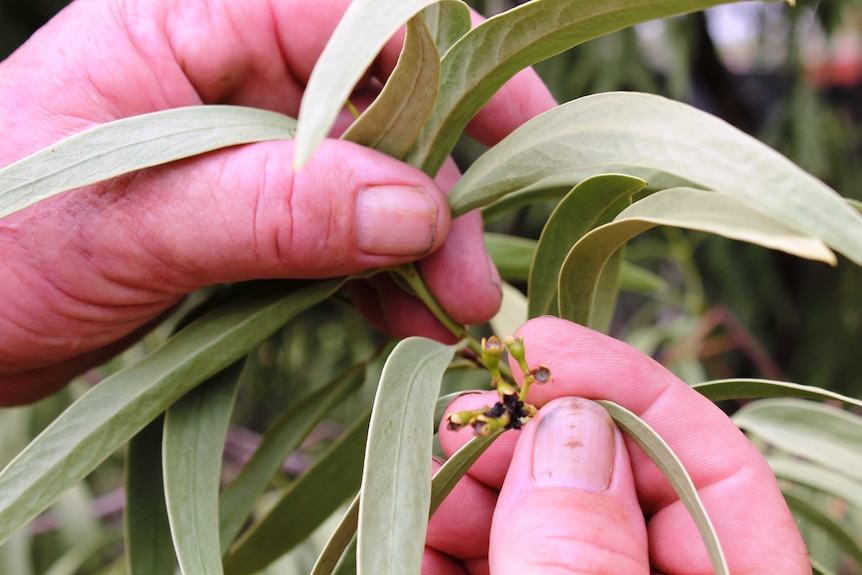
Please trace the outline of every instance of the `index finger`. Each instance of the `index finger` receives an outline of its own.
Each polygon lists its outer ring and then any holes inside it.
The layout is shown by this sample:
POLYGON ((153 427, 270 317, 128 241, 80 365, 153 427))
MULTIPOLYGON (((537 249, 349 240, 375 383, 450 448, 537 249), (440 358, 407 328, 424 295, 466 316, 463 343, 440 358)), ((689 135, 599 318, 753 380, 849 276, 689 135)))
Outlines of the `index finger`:
MULTIPOLYGON (((543 363, 550 367, 554 380, 548 385, 534 385, 528 398, 539 407, 557 397, 573 396, 614 401, 641 417, 668 443, 687 469, 713 521, 728 558, 732 573, 811 573, 805 546, 766 461, 742 433, 720 409, 644 354, 622 342, 561 319, 544 317, 529 321, 518 331, 524 340, 527 361, 531 368, 543 363)), ((663 573, 689 573, 712 572, 702 542, 686 509, 659 470, 639 448, 627 439, 640 503, 647 517, 652 567, 663 573)))

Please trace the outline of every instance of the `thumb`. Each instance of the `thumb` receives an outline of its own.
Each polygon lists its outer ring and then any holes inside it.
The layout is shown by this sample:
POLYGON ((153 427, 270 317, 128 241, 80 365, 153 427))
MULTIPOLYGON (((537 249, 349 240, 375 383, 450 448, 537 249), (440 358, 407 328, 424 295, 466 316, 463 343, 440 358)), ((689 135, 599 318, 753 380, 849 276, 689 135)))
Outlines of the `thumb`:
POLYGON ((523 429, 499 497, 492 524, 489 554, 490 570, 493 575, 532 573, 538 575, 588 573, 649 573, 649 567, 645 523, 637 498, 628 456, 622 436, 604 409, 594 402, 579 398, 567 397, 555 400, 543 407, 533 421, 523 429))

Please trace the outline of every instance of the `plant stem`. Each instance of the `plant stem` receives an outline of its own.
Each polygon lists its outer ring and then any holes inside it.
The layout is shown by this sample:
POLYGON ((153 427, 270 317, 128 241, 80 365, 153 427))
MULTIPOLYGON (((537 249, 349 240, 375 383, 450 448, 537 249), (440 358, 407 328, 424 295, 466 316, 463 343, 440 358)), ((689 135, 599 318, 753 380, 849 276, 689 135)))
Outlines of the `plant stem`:
POLYGON ((442 308, 430 291, 413 263, 409 263, 390 268, 390 272, 394 273, 408 285, 413 292, 428 308, 437 319, 454 335, 459 338, 467 341, 467 346, 480 358, 482 350, 479 341, 461 324, 452 319, 442 308))

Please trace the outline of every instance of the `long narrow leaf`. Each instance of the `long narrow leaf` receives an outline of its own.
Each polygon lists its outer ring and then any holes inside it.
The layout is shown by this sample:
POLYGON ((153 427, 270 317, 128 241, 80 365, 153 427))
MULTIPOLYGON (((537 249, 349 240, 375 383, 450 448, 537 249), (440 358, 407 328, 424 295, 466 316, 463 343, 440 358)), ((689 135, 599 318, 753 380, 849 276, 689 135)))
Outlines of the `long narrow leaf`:
POLYGON ((664 441, 648 424, 631 412, 615 403, 604 400, 599 400, 617 424, 652 460, 668 481, 692 517, 704 542, 716 575, 730 575, 729 568, 713 525, 701 501, 696 488, 686 470, 673 451, 664 441))
POLYGON ((429 29, 441 56, 445 54, 454 43, 471 29, 471 13, 469 7, 461 0, 443 0, 426 7, 421 14, 429 29))
POLYGON ((804 235, 819 238, 857 263, 862 263, 862 217, 836 193, 773 150, 726 123, 694 108, 656 96, 631 93, 609 93, 585 97, 558 107, 530 121, 484 155, 471 166, 449 195, 454 214, 459 215, 534 184, 550 176, 586 168, 620 172, 628 165, 658 170, 703 188, 731 194, 771 218, 804 235))
POLYGON ((388 40, 412 17, 424 8, 438 0, 401 0, 397 2, 389 2, 381 0, 356 0, 350 4, 326 46, 313 70, 302 99, 297 126, 295 155, 293 160, 295 169, 301 168, 309 159, 319 143, 326 137, 353 89, 388 40))
POLYGON ((341 279, 304 283, 290 283, 291 289, 280 288, 229 304, 210 312, 171 338, 142 361, 110 377, 89 391, 65 411, 0 473, 0 543, 49 505, 69 486, 81 480, 101 462, 186 392, 238 359, 301 311, 331 296, 341 286, 341 279))
POLYGON ((587 325, 591 318, 598 282, 605 264, 615 251, 631 238, 658 225, 669 225, 709 232, 788 252, 801 257, 834 263, 834 255, 818 239, 803 235, 775 219, 722 192, 710 192, 685 188, 675 188, 658 192, 639 201, 620 213, 613 222, 597 228, 586 235, 571 249, 560 272, 559 302, 561 317, 587 325))
POLYGON ((289 486, 274 507, 239 540, 224 561, 225 574, 239 575, 256 573, 301 542, 345 501, 356 492, 361 480, 363 449, 367 436, 370 413, 366 412, 344 434, 338 441, 324 452, 312 467, 289 486))
POLYGON ((220 532, 222 552, 226 552, 254 507, 256 500, 279 469, 285 458, 299 447, 301 443, 326 414, 356 391, 364 381, 365 364, 359 364, 307 396, 280 416, 266 433, 261 443, 234 480, 222 492, 220 503, 220 532))
POLYGON ((564 261, 572 246, 584 235, 596 226, 609 222, 625 207, 629 204, 631 195, 643 188, 647 182, 634 177, 614 174, 606 174, 592 177, 578 184, 557 206, 548 219, 541 235, 530 272, 529 289, 529 317, 533 318, 542 315, 557 313, 557 280, 564 261))
POLYGON ((164 485, 162 471, 162 444, 163 418, 159 417, 145 427, 130 441, 126 451, 125 490, 126 505, 124 511, 125 547, 125 564, 128 575, 150 575, 156 573, 172 574, 178 565, 172 542, 164 495, 164 485))
POLYGON ((779 381, 770 380, 741 378, 735 379, 716 380, 692 385, 692 388, 713 401, 719 401, 731 399, 749 399, 775 397, 792 397, 821 400, 825 401, 829 400, 838 401, 851 405, 862 408, 862 400, 817 387, 779 381))
POLYGON ((342 138, 375 149, 396 158, 402 158, 407 152, 432 109, 437 96, 440 77, 439 55, 433 38, 421 17, 416 16, 408 21, 404 47, 395 68, 383 89, 371 105, 344 134, 342 138))
POLYGON ((182 572, 218 575, 222 573, 221 552, 218 523, 219 510, 218 505, 222 457, 227 430, 245 362, 241 360, 194 389, 169 408, 165 417, 163 443, 163 466, 165 497, 173 542, 182 572))
POLYGON ((375 398, 361 487, 357 549, 357 572, 361 575, 397 575, 420 572, 431 494, 431 461, 434 427, 433 422, 435 403, 445 369, 451 361, 456 348, 423 338, 408 338, 397 345, 386 362, 375 398))
POLYGON ((448 494, 452 491, 458 482, 469 470, 478 459, 504 430, 498 430, 487 437, 474 437, 465 444, 444 463, 434 476, 432 483, 430 506, 430 515, 434 514, 448 494))
POLYGON ((359 495, 357 495, 350 505, 316 561, 310 575, 331 575, 347 549, 355 538, 358 524, 359 506, 359 495))
POLYGON ((828 538, 838 547, 856 559, 856 561, 862 563, 862 545, 855 530, 829 514, 823 509, 811 503, 804 493, 800 493, 795 490, 784 490, 783 495, 794 515, 803 517, 824 530, 828 538))
POLYGON ((740 427, 786 452, 818 463, 828 468, 853 478, 857 481, 862 481, 862 454, 859 449, 862 432, 862 417, 824 404, 804 400, 790 399, 765 399, 747 404, 733 415, 732 419, 740 427))
POLYGON ((0 169, 0 218, 54 195, 134 171, 234 145, 267 140, 293 138, 296 121, 284 115, 260 109, 234 106, 191 106, 141 115, 104 124, 70 137, 50 147, 0 169))
POLYGON ((505 82, 521 70, 591 39, 648 20, 696 11, 725 2, 718 0, 621 0, 613 2, 598 2, 591 0, 534 0, 489 19, 463 36, 443 57, 441 75, 444 80, 437 106, 408 157, 412 163, 430 174, 436 173, 469 121, 505 82))
POLYGON ((860 511, 862 511, 862 481, 855 480, 844 474, 830 470, 820 465, 784 455, 773 455, 766 458, 778 480, 790 481, 797 484, 826 494, 832 497, 843 500, 860 511))

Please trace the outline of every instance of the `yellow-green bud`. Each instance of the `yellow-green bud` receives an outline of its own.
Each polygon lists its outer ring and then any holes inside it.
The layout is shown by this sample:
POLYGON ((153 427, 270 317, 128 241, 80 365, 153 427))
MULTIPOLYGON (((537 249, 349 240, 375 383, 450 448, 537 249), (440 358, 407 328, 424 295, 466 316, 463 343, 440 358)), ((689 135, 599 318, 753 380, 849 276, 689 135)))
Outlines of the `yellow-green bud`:
POLYGON ((525 358, 525 353, 522 336, 518 335, 517 337, 509 336, 505 337, 504 344, 510 354, 518 363, 524 375, 527 375, 529 371, 525 358))
POLYGON ((499 368, 499 363, 503 353, 503 347, 498 337, 492 336, 489 338, 483 338, 481 344, 482 349, 481 358, 482 362, 491 373, 493 379, 499 379, 501 376, 499 368))

